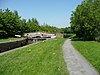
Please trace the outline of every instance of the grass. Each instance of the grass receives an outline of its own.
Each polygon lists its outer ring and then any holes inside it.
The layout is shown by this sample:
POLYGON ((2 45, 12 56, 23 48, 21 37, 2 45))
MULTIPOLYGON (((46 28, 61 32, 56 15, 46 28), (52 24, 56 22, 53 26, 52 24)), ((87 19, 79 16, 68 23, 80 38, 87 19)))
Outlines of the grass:
POLYGON ((68 75, 68 73, 66 69, 66 67, 63 56, 62 52, 61 47, 62 46, 64 41, 66 40, 62 38, 60 39, 54 40, 50 40, 38 43, 38 44, 31 45, 25 48, 20 49, 6 54, 1 56, 0 57, 0 75, 68 75))
POLYGON ((17 38, 9 37, 11 38, 0 39, 0 42, 5 42, 17 40, 21 39, 22 38, 17 38))
POLYGON ((100 43, 99 42, 91 41, 72 41, 72 44, 83 56, 95 67, 100 74, 100 43))

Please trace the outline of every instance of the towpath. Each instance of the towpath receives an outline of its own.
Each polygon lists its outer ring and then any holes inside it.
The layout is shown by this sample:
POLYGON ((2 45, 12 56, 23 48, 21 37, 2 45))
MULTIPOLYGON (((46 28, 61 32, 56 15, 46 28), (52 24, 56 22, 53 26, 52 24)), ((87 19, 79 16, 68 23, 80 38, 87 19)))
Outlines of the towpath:
POLYGON ((67 67, 68 71, 69 69, 69 74, 72 75, 99 75, 97 71, 93 68, 91 64, 89 64, 89 62, 76 50, 75 50, 71 44, 71 42, 69 38, 68 40, 66 40, 62 48, 63 48, 64 57, 67 67))

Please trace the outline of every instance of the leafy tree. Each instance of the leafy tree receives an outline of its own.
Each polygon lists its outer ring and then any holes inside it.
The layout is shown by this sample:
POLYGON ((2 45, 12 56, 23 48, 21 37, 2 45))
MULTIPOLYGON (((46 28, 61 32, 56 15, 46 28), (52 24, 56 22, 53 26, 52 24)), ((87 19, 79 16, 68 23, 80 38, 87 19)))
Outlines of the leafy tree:
POLYGON ((27 32, 36 32, 40 30, 40 27, 38 21, 36 19, 32 18, 33 19, 29 19, 26 24, 26 25, 27 30, 26 28, 27 32))
POLYGON ((41 31, 46 32, 55 33, 60 32, 60 28, 59 28, 52 26, 49 25, 44 23, 41 27, 41 31))
POLYGON ((64 33, 71 34, 72 33, 71 28, 72 27, 67 27, 65 28, 64 29, 64 33))
MULTIPOLYGON (((1 8, 0 13, 0 32, 1 30, 4 34, 0 34, 1 35, 2 35, 1 38, 2 36, 7 37, 11 37, 16 35, 14 34, 18 34, 22 35, 23 33, 21 31, 21 24, 19 15, 12 12, 7 8, 8 9, 2 10, 1 8)), ((17 14, 17 11, 16 12, 17 14)))
POLYGON ((82 38, 88 40, 94 40, 97 35, 97 34, 99 30, 99 28, 98 28, 100 25, 100 20, 99 22, 100 18, 100 12, 99 14, 100 10, 100 0, 85 0, 80 4, 82 5, 78 5, 76 9, 73 13, 71 19, 71 29, 72 29, 75 34, 76 32, 76 35, 80 38, 82 38))
POLYGON ((4 10, 0 9, 0 38, 9 37, 14 37, 16 33, 17 34, 22 35, 25 33, 32 32, 38 32, 39 31, 43 32, 58 33, 63 31, 61 30, 63 29, 59 28, 45 24, 41 25, 39 25, 39 23, 36 18, 28 19, 28 21, 25 20, 27 19, 21 19, 21 18, 16 10, 14 12, 10 11, 8 8, 4 10))

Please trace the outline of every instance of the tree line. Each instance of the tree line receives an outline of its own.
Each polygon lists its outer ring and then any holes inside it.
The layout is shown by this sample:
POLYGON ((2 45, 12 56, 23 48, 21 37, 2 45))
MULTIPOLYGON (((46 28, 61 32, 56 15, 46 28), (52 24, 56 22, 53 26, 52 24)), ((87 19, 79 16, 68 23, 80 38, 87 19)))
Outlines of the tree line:
POLYGON ((64 29, 55 27, 53 26, 48 25, 44 23, 43 25, 40 25, 36 18, 28 19, 29 20, 23 19, 21 19, 21 15, 20 17, 18 13, 16 10, 14 12, 10 11, 8 8, 4 10, 0 9, 0 38, 9 37, 14 37, 15 35, 19 35, 23 36, 24 33, 35 32, 40 32, 38 31, 42 32, 46 32, 57 33, 63 33, 64 31, 64 29))
POLYGON ((81 4, 77 6, 77 7, 75 11, 74 10, 71 16, 71 28, 74 33, 76 33, 77 37, 80 38, 84 39, 85 40, 100 40, 100 0, 84 0, 81 4))

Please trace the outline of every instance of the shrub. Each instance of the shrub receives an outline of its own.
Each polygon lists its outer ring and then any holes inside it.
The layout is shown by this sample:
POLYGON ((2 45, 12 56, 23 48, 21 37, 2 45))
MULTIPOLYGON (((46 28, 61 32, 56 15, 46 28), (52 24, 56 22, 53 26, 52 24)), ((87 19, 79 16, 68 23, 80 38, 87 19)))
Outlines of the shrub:
POLYGON ((94 39, 99 42, 100 42, 100 36, 99 36, 94 39))

